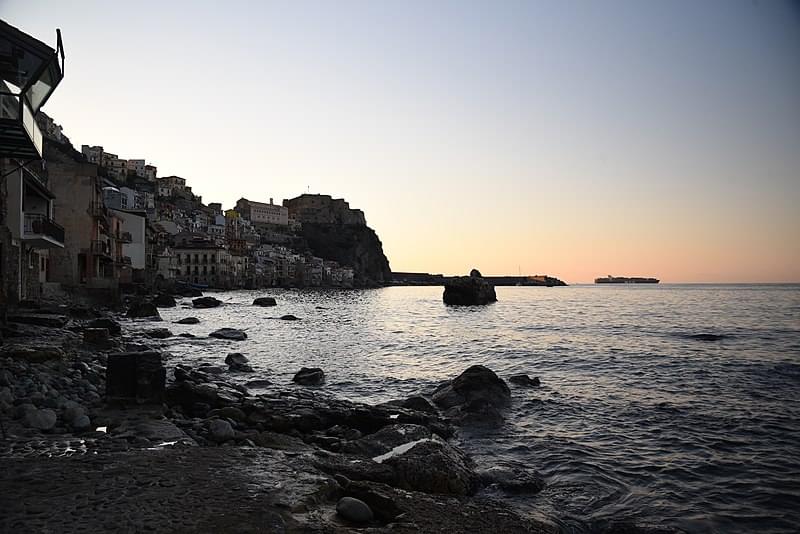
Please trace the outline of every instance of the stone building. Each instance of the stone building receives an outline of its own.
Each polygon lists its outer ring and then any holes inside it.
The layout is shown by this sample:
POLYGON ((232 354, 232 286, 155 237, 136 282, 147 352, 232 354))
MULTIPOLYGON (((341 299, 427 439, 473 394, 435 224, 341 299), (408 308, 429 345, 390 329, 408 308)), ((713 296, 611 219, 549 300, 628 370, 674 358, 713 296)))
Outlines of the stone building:
POLYGON ((348 202, 343 199, 333 199, 330 195, 304 194, 295 198, 283 200, 283 204, 288 210, 288 216, 302 223, 332 224, 343 225, 366 225, 365 217, 362 210, 351 209, 348 202))
POLYGON ((83 289, 101 298, 116 297, 118 289, 120 267, 123 263, 121 232, 121 220, 106 208, 103 196, 104 179, 98 175, 98 167, 88 162, 70 146, 47 140, 45 144, 45 155, 48 179, 55 197, 53 213, 56 219, 63 222, 65 233, 64 248, 51 251, 49 280, 61 284, 62 288, 71 291, 83 289))

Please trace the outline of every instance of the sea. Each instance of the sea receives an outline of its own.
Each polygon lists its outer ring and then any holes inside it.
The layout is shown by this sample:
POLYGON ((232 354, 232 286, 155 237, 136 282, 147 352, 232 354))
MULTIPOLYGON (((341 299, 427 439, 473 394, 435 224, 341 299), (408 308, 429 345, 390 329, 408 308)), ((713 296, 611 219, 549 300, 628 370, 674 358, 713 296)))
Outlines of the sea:
MULTIPOLYGON (((194 333, 195 339, 173 337, 163 342, 169 363, 222 365, 228 352, 243 352, 256 371, 237 380, 266 379, 292 388, 292 375, 302 367, 322 367, 327 374, 323 391, 355 401, 377 403, 428 393, 475 363, 487 366, 503 378, 521 372, 541 379, 538 389, 511 385, 512 404, 501 427, 462 430, 456 438, 482 468, 498 465, 538 471, 547 484, 539 495, 500 495, 520 511, 570 533, 597 532, 619 522, 703 533, 784 533, 800 531, 800 285, 679 285, 661 284, 548 287, 498 287, 496 304, 478 307, 452 307, 442 304, 442 287, 393 287, 365 290, 270 290, 215 293, 225 305, 207 310, 187 309, 191 299, 180 299, 178 307, 160 310, 165 322, 193 315, 202 321, 196 325, 168 325, 174 333, 194 333), (239 342, 207 338, 209 332, 222 326, 244 329, 249 339, 239 342), (256 296, 275 296, 278 306, 266 308, 251 306, 256 296), (277 320, 283 314, 294 314, 300 321, 277 320)), ((145 328, 153 323, 137 323, 134 328, 145 328)))

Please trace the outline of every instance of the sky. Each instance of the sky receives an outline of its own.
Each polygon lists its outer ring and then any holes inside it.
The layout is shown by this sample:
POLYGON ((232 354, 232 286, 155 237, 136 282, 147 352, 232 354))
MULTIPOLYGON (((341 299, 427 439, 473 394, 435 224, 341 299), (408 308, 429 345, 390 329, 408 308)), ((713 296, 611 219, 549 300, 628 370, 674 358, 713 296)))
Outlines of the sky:
POLYGON ((665 282, 800 282, 800 3, 777 0, 567 1, 289 2, 113 2, 0 0, 1 19, 54 46, 56 28, 61 28, 66 55, 65 78, 44 109, 62 126, 74 145, 99 144, 124 158, 143 158, 159 167, 159 175, 182 175, 203 200, 230 207, 240 198, 278 202, 308 192, 342 197, 361 210, 380 237, 393 270, 461 274, 476 266, 485 274, 549 274, 574 284, 607 275, 654 276, 665 282))

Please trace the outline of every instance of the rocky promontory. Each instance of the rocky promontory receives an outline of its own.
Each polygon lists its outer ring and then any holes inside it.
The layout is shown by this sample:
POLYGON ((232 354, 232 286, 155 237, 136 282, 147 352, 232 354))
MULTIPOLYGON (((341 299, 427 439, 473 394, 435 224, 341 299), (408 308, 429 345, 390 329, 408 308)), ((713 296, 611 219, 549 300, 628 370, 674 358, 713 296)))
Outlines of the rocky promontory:
POLYGON ((302 236, 309 250, 315 255, 328 260, 336 261, 341 265, 354 268, 354 287, 370 287, 389 284, 393 280, 388 260, 384 254, 381 241, 375 231, 366 225, 348 224, 328 224, 308 222, 304 222, 302 226, 302 236))

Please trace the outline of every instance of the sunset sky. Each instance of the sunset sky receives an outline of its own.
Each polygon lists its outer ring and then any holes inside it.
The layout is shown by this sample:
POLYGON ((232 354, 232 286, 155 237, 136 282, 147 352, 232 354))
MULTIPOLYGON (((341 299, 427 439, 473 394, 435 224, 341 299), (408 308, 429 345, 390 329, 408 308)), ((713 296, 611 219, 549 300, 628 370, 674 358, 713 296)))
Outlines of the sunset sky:
POLYGON ((800 3, 778 1, 712 1, 302 2, 108 2, 0 0, 0 18, 54 46, 56 26, 62 29, 66 58, 65 79, 45 108, 75 144, 99 144, 124 158, 144 158, 159 167, 159 175, 182 175, 204 200, 231 206, 239 198, 279 201, 308 191, 346 198, 379 234, 393 270, 457 274, 478 266, 485 274, 551 274, 574 284, 608 274, 655 276, 666 282, 800 282, 800 3))

